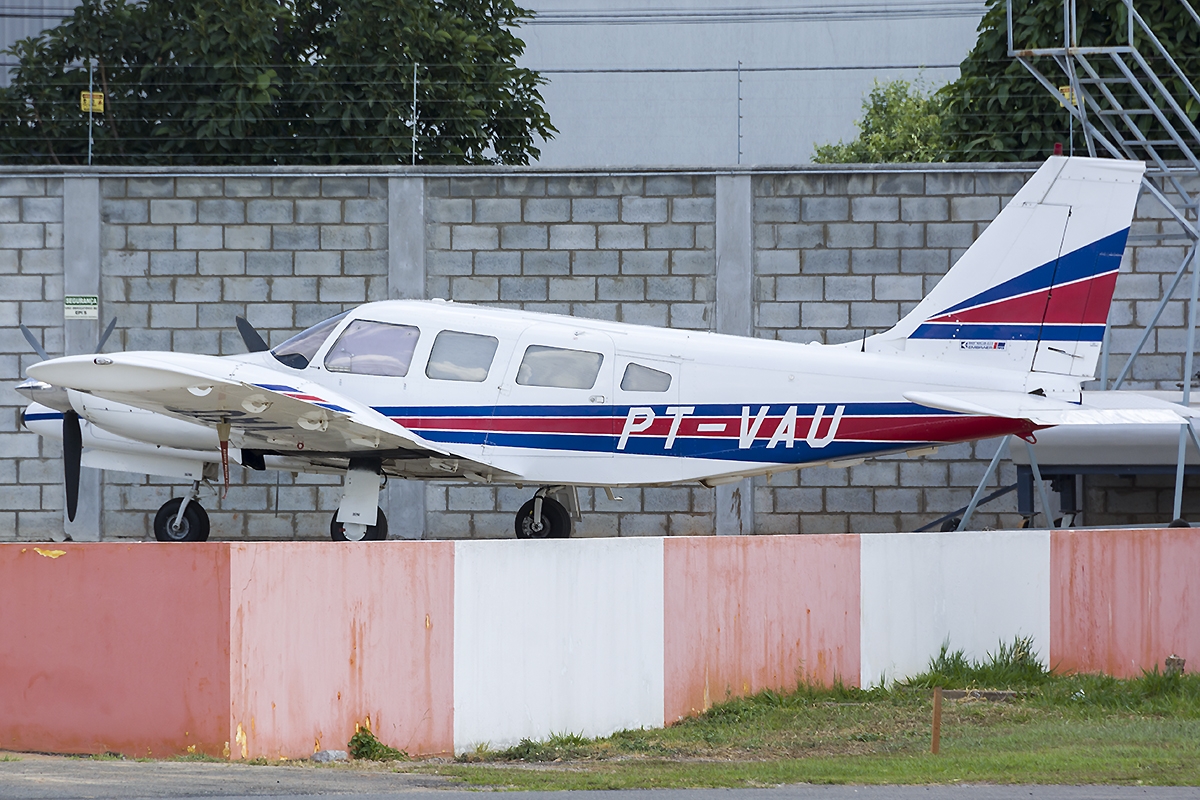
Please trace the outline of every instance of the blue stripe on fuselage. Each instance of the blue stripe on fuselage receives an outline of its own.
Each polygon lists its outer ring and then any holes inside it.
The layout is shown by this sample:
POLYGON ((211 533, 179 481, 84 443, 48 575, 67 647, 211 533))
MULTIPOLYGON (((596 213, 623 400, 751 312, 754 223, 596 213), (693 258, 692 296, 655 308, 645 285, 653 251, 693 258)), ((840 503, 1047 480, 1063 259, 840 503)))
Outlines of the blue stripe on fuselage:
MULTIPOLYGON (((431 427, 413 427, 414 433, 437 443, 479 445, 583 453, 630 454, 729 460, 764 463, 800 463, 848 459, 863 455, 896 452, 928 445, 927 440, 832 440, 822 447, 811 446, 804 440, 808 425, 821 406, 824 420, 819 432, 827 432, 836 408, 843 405, 842 421, 876 417, 959 417, 954 413, 903 402, 893 403, 795 404, 796 416, 802 421, 789 448, 785 439, 770 447, 771 431, 794 404, 697 404, 687 418, 699 420, 721 418, 729 425, 725 434, 689 435, 678 433, 670 450, 666 448, 667 436, 641 433, 628 436, 624 447, 618 450, 620 426, 610 433, 467 430, 435 427, 438 418, 474 420, 482 428, 488 419, 538 418, 549 420, 612 417, 621 426, 635 406, 468 406, 376 407, 377 411, 393 418, 426 420, 431 427), (764 406, 768 409, 762 426, 746 448, 740 447, 741 428, 755 429, 755 421, 764 406)), ((673 418, 664 405, 650 406, 659 422, 673 418)))

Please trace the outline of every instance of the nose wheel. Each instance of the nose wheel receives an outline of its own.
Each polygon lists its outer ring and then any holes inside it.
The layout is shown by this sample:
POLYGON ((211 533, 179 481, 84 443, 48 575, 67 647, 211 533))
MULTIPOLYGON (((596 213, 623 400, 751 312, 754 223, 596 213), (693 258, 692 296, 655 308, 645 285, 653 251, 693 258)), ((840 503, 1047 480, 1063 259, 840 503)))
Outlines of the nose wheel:
POLYGON ((569 538, 571 531, 571 515, 565 506, 556 500, 540 493, 524 504, 517 513, 515 521, 515 531, 518 539, 536 539, 569 538))
POLYGON ((161 506, 154 519, 153 526, 156 539, 162 542, 202 542, 208 540, 210 529, 210 524, 207 512, 197 501, 199 493, 197 481, 188 496, 181 498, 173 498, 161 506))

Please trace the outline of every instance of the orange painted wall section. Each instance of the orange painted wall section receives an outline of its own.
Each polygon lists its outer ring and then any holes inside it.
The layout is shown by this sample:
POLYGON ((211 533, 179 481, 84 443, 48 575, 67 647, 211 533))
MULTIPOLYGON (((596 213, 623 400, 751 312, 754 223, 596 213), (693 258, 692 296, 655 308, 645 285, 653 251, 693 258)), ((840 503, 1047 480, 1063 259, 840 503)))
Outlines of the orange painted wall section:
POLYGON ((1051 534, 1051 633, 1050 664, 1057 669, 1084 672, 1102 672, 1121 677, 1139 676, 1142 669, 1163 668, 1163 660, 1172 653, 1186 659, 1189 670, 1200 665, 1200 530, 1177 528, 1152 530, 1056 531, 1051 534))
POLYGON ((860 666, 860 546, 858 535, 816 536, 701 537, 664 540, 665 720, 670 723, 732 696, 744 696, 767 688, 792 689, 801 680, 830 684, 837 676, 850 685, 858 685, 860 666))
POLYGON ((77 753, 117 752, 133 756, 168 756, 195 746, 199 752, 220 756, 229 734, 225 725, 229 700, 229 552, 226 547, 201 544, 53 544, 15 544, 0 546, 0 749, 77 753))
POLYGON ((362 542, 349 547, 328 543, 252 543, 231 545, 231 699, 229 709, 232 758, 303 758, 320 749, 345 749, 358 724, 368 723, 381 741, 415 755, 453 751, 453 542, 362 542))

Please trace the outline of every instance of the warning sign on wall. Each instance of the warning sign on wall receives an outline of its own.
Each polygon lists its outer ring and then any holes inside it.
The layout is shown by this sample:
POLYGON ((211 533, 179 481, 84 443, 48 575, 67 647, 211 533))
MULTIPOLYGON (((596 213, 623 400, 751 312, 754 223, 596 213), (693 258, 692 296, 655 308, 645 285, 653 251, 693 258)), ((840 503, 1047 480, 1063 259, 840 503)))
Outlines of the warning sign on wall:
POLYGON ((98 319, 99 298, 95 295, 65 295, 64 300, 64 314, 66 319, 98 319))

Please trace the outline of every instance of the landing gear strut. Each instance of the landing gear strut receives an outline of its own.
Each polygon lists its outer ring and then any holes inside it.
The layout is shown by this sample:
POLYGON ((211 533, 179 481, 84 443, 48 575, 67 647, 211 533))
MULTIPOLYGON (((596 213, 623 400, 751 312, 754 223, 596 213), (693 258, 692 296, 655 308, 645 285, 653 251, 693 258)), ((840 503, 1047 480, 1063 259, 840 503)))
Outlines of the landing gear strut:
POLYGON ((534 498, 524 504, 517 513, 515 521, 515 531, 518 539, 570 538, 572 524, 570 511, 561 503, 549 495, 551 487, 543 487, 536 493, 534 498))
POLYGON ((188 495, 182 498, 174 498, 166 502, 157 512, 153 524, 156 540, 164 542, 198 542, 207 541, 211 529, 208 514, 199 503, 199 481, 195 481, 188 495))

